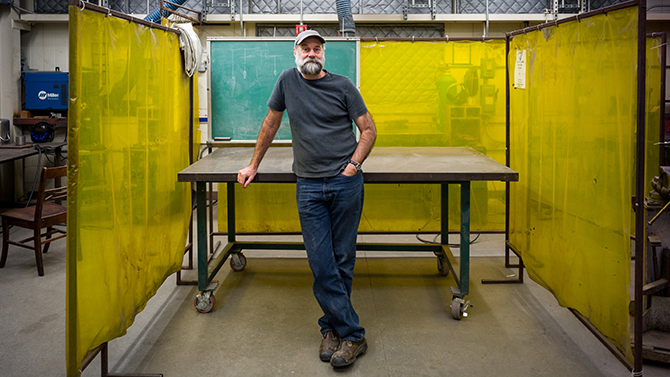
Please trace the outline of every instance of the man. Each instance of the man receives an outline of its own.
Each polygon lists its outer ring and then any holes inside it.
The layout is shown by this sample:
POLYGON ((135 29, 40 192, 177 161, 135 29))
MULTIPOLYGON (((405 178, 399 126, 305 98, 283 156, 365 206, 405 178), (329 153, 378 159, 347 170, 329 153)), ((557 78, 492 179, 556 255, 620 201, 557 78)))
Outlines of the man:
POLYGON ((284 110, 288 110, 293 144, 293 170, 297 177, 296 196, 300 221, 309 264, 314 277, 313 292, 325 315, 318 320, 323 338, 319 350, 321 360, 335 367, 350 365, 367 349, 364 330, 350 300, 355 260, 357 234, 363 203, 363 178, 361 165, 373 147, 376 137, 376 128, 359 92, 348 78, 324 70, 325 56, 325 41, 315 30, 307 30, 297 35, 294 45, 294 54, 297 67, 282 72, 268 101, 269 110, 263 122, 250 165, 238 171, 238 182, 246 188, 255 177, 258 167, 279 128, 284 110), (352 119, 360 131, 360 140, 356 143, 352 119))

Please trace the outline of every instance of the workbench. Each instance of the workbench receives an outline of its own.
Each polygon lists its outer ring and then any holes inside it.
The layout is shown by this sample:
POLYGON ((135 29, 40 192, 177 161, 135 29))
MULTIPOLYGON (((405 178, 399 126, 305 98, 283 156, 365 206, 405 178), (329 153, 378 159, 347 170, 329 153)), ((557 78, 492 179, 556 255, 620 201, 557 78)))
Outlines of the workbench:
POLYGON ((0 163, 12 161, 29 157, 39 153, 37 146, 41 147, 43 149, 53 149, 57 163, 56 163, 57 167, 60 163, 62 147, 66 146, 68 142, 61 142, 33 143, 32 142, 21 146, 17 146, 13 144, 9 144, 0 146, 0 163))
MULTIPOLYGON (((465 298, 469 293, 470 217, 470 185, 472 181, 518 181, 518 173, 481 153, 467 147, 378 147, 373 149, 363 165, 364 183, 369 184, 439 184, 441 188, 441 244, 404 244, 358 243, 357 250, 376 251, 432 251, 437 257, 438 272, 445 277, 451 271, 458 286, 449 287, 452 295, 451 311, 454 319, 462 319, 467 308, 465 298), (448 185, 460 185, 460 257, 457 261, 448 245, 448 185)), ((217 285, 212 279, 230 256, 232 270, 241 271, 246 265, 246 259, 242 253, 243 249, 265 249, 304 250, 304 244, 283 242, 240 242, 236 240, 235 219, 235 189, 238 171, 250 163, 254 147, 226 147, 220 148, 178 173, 178 182, 196 182, 196 195, 198 287, 200 291, 195 300, 196 309, 201 312, 209 312, 214 305, 214 291, 217 285), (228 243, 217 257, 208 260, 207 239, 206 185, 210 182, 227 183, 228 243)), ((296 177, 292 170, 292 147, 269 147, 252 183, 296 183, 296 177)))
MULTIPOLYGON (((13 144, 0 145, 0 164, 3 163, 26 158, 43 152, 54 153, 54 166, 60 166, 62 155, 62 148, 68 145, 66 141, 60 142, 32 143, 20 146, 13 144)), ((55 179, 56 188, 61 186, 61 177, 55 179)))

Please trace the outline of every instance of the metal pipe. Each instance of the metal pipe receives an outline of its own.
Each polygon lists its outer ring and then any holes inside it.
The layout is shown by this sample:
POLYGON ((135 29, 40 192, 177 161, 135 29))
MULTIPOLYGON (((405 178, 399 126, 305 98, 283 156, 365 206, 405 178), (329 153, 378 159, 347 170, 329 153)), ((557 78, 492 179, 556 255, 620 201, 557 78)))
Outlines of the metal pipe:
POLYGON ((243 14, 243 0, 240 0, 240 18, 241 34, 244 38, 246 36, 245 29, 244 31, 243 14))
POLYGON ((664 4, 659 5, 654 5, 647 8, 645 9, 648 11, 655 8, 670 7, 670 4, 664 4))
POLYGON ((189 100, 190 98, 189 108, 189 165, 194 163, 193 158, 194 146, 193 142, 194 134, 194 121, 193 123, 194 115, 194 110, 193 105, 194 101, 194 78, 192 75, 189 79, 189 100))
MULTIPOLYGON (((510 137, 511 133, 510 108, 510 79, 509 71, 510 73, 509 60, 511 37, 506 37, 505 40, 506 47, 505 60, 505 71, 506 73, 505 77, 506 81, 505 93, 506 97, 506 166, 510 168, 511 160, 511 146, 510 137)), ((508 244, 510 239, 509 235, 510 215, 510 183, 506 181, 506 189, 505 196, 506 200, 505 205, 505 222, 506 264, 509 254, 509 248, 508 244)))
POLYGON ((645 102, 646 46, 646 0, 641 0, 638 5, 638 38, 637 61, 637 132, 636 155, 636 198, 635 203, 636 207, 635 214, 635 278, 634 295, 635 305, 634 328, 634 364, 632 375, 636 377, 643 375, 642 369, 643 303, 644 270, 646 238, 645 234, 646 230, 646 213, 644 205, 645 189, 645 136, 646 106, 645 102))
MULTIPOLYGON (((427 42, 442 41, 446 42, 455 41, 477 41, 481 42, 481 38, 463 37, 458 38, 448 37, 441 37, 429 38, 425 37, 419 38, 397 38, 391 37, 387 38, 367 37, 361 37, 360 40, 362 42, 370 42, 393 41, 402 41, 427 42)), ((492 38, 487 38, 487 40, 505 40, 505 37, 490 37, 492 38)))
POLYGON ((489 0, 486 0, 486 23, 484 37, 486 37, 488 36, 489 26, 489 0))
POLYGON ((606 347, 622 364, 630 370, 632 370, 633 366, 631 363, 621 351, 612 344, 610 340, 605 337, 593 324, 580 313, 576 310, 572 308, 568 308, 573 315, 606 347))
POLYGON ((640 1, 636 0, 617 4, 607 7, 595 10, 594 11, 558 20, 552 22, 548 22, 508 33, 505 35, 513 36, 527 33, 528 32, 543 29, 543 28, 555 26, 564 23, 578 20, 579 19, 585 19, 585 18, 600 14, 604 14, 613 11, 639 5, 640 1))
MULTIPOLYGON (((409 235, 416 234, 414 235, 444 234, 439 231, 397 231, 385 232, 363 231, 359 231, 358 234, 365 235, 409 235)), ((236 235, 241 236, 265 236, 288 235, 301 235, 301 232, 278 232, 270 231, 268 232, 235 232, 236 235)), ((484 230, 475 230, 470 232, 471 235, 475 234, 479 235, 484 234, 504 234, 505 230, 492 230, 488 231, 484 230)), ((215 232, 210 233, 215 236, 226 236, 228 232, 220 232, 215 232)), ((460 234, 460 231, 449 231, 448 234, 460 234)))
MULTIPOLYGON (((660 130, 659 141, 665 141, 665 115, 666 93, 666 85, 667 45, 667 35, 664 31, 661 36, 661 50, 660 54, 661 58, 660 66, 661 72, 661 85, 660 92, 661 96, 660 101, 661 104, 660 109, 660 130)), ((665 157, 666 150, 665 146, 659 145, 660 150, 659 153, 659 166, 666 166, 666 155, 665 157)))
POLYGON ((168 27, 152 22, 142 19, 133 17, 124 13, 105 8, 80 0, 70 0, 69 5, 75 6, 93 11, 94 11, 132 22, 140 24, 156 29, 172 32, 179 35, 182 33, 177 29, 168 27))

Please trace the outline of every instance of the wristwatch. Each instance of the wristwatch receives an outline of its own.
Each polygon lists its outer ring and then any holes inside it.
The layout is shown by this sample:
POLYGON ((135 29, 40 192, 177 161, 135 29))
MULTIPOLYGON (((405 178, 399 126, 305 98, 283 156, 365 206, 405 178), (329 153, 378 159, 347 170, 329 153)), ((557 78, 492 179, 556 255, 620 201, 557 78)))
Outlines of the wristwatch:
POLYGON ((361 164, 359 164, 359 163, 352 160, 349 160, 348 163, 353 164, 355 167, 357 171, 357 172, 361 170, 361 164))

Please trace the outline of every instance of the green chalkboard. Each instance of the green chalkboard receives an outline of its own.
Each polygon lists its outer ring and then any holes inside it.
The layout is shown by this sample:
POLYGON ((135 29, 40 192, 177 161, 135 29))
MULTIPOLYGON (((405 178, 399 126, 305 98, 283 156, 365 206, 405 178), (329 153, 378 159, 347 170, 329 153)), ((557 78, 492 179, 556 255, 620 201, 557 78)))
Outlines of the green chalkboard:
MULTIPOLYGON (((209 72, 210 94, 210 117, 212 137, 229 137, 233 140, 256 140, 262 121, 268 110, 267 101, 279 76, 283 70, 295 67, 293 52, 293 39, 212 39, 208 41, 211 63, 209 72)), ((357 40, 332 40, 328 39, 326 43, 326 58, 325 69, 330 72, 347 76, 357 85, 357 40)), ((285 113, 275 140, 289 140, 291 137, 288 117, 285 113)))

